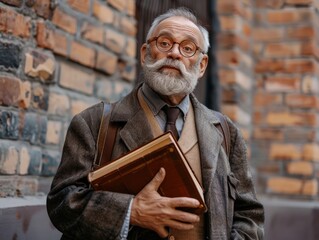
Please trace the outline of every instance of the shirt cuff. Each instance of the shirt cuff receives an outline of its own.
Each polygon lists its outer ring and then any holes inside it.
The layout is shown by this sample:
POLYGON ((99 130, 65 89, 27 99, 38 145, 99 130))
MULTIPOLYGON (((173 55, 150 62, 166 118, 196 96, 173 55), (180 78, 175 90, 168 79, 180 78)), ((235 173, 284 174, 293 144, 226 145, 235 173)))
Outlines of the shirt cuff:
POLYGON ((131 206, 132 208, 133 198, 130 202, 129 207, 127 211, 123 225, 121 230, 120 237, 121 240, 125 240, 127 239, 129 230, 130 222, 131 206))

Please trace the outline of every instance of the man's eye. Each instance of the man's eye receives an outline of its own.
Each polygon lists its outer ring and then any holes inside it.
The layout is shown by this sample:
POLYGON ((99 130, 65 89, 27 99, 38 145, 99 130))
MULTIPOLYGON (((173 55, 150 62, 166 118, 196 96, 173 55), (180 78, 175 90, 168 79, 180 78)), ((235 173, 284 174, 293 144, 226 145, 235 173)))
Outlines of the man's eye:
POLYGON ((161 46, 166 48, 171 46, 170 42, 168 41, 161 41, 160 44, 161 46))
POLYGON ((183 51, 185 52, 189 52, 190 53, 194 51, 194 47, 192 46, 191 46, 185 45, 187 46, 183 46, 183 51))

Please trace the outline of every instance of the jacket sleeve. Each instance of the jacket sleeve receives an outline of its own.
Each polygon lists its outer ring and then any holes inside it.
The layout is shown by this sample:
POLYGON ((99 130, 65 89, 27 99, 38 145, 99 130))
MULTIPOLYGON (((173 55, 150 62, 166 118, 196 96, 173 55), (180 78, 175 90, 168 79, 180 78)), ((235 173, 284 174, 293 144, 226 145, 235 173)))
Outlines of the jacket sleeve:
POLYGON ((67 133, 62 154, 61 162, 52 183, 51 189, 47 198, 47 208, 50 219, 57 229, 63 233, 64 237, 72 239, 83 239, 87 240, 92 239, 96 240, 101 239, 120 239, 120 234, 132 196, 124 194, 102 191, 93 191, 88 182, 87 176, 91 169, 95 154, 96 142, 102 111, 102 104, 98 104, 75 116, 70 123, 67 133))
POLYGON ((251 175, 248 164, 246 146, 245 141, 242 136, 239 129, 228 119, 228 123, 230 128, 231 142, 231 148, 229 160, 232 173, 234 174, 235 179, 237 179, 235 197, 234 208, 233 223, 231 233, 231 239, 238 240, 245 239, 258 240, 263 239, 264 210, 262 204, 257 199, 251 175))

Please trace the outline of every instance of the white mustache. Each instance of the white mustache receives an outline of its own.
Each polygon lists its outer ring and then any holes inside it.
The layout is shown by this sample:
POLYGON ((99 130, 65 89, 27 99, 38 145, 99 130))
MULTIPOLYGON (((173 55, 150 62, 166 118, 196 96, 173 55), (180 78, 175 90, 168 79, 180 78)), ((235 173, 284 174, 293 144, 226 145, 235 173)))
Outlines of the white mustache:
POLYGON ((185 65, 179 61, 175 60, 167 59, 168 58, 164 58, 160 60, 151 64, 147 64, 147 66, 150 70, 155 71, 153 70, 157 71, 161 69, 162 67, 167 66, 175 68, 179 70, 183 76, 187 75, 189 73, 187 73, 185 65))

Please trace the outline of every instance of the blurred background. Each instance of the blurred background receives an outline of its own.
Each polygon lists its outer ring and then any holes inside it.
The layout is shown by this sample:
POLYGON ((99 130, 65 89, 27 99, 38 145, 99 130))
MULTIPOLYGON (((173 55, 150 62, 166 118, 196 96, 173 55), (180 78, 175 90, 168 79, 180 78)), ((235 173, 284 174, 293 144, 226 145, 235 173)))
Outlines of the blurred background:
POLYGON ((319 1, 313 0, 90 0, 1 0, 0 5, 0 239, 59 239, 61 235, 51 224, 46 212, 45 198, 59 163, 63 144, 68 125, 73 116, 89 106, 102 100, 113 102, 123 97, 142 80, 139 62, 139 48, 145 41, 145 36, 154 17, 170 8, 182 6, 190 8, 201 20, 210 33, 211 47, 209 54, 210 62, 206 75, 200 81, 195 93, 201 102, 212 109, 218 110, 229 116, 240 128, 246 140, 249 152, 249 161, 259 198, 264 204, 266 212, 265 233, 267 240, 319 239, 319 208, 318 199, 319 157, 319 51, 318 47, 319 1))

